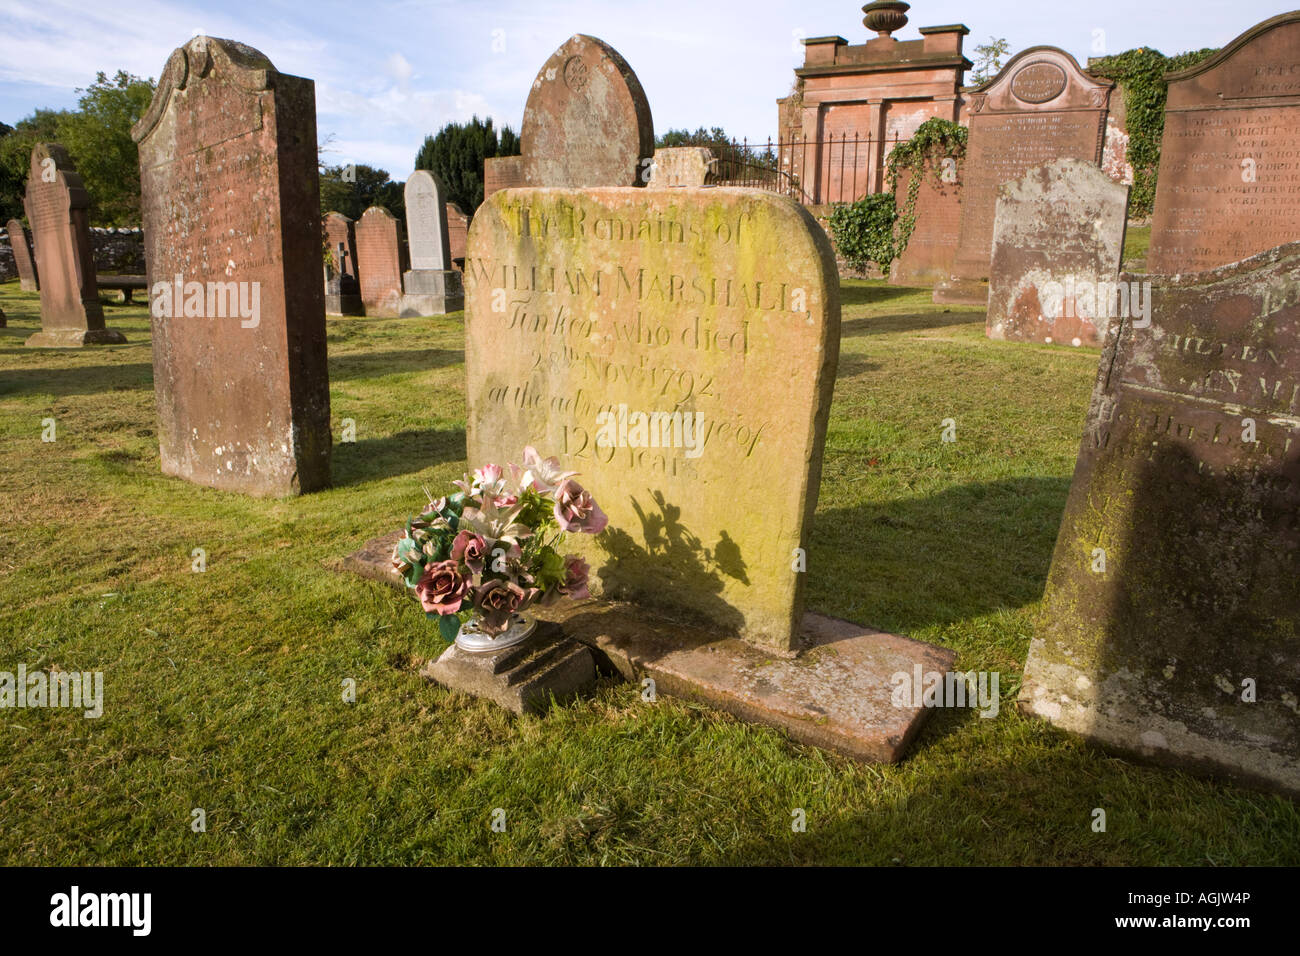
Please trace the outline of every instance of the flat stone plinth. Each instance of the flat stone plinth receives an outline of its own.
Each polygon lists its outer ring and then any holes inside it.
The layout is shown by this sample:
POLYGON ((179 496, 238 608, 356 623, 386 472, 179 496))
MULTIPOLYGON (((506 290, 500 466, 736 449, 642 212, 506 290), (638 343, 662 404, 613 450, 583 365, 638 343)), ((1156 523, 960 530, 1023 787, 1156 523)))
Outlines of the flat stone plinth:
POLYGON ((28 338, 24 343, 26 347, 57 348, 75 348, 87 345, 114 344, 125 344, 127 340, 123 334, 117 330, 106 328, 102 329, 61 329, 37 332, 28 338))
MULTIPOLYGON (((784 658, 734 638, 719 636, 716 630, 661 616, 635 604, 591 600, 535 610, 537 618, 560 625, 565 636, 593 648, 599 661, 619 671, 629 682, 653 678, 657 692, 704 702, 747 721, 781 728, 794 740, 872 762, 897 762, 927 717, 927 708, 895 706, 892 697, 898 673, 912 674, 918 664, 924 672, 950 672, 956 655, 950 650, 814 613, 804 614, 799 654, 784 658)), ((486 663, 471 672, 460 658, 480 656, 448 652, 426 669, 427 676, 454 687, 505 703, 514 693, 486 663), (442 668, 446 681, 433 668, 442 668)), ((345 570, 404 589, 402 581, 390 571, 390 556, 401 531, 372 540, 341 563, 345 570)), ((568 670, 557 676, 555 685, 564 686, 568 670)))
POLYGON ((891 698, 897 673, 911 674, 918 663, 924 671, 948 672, 956 657, 952 651, 812 612, 804 614, 801 636, 803 646, 797 657, 782 658, 735 638, 719 637, 715 631, 664 618, 635 605, 592 600, 538 611, 538 616, 559 621, 568 635, 592 647, 630 682, 653 678, 656 692, 707 703, 742 719, 783 729, 794 740, 872 762, 897 762, 928 715, 924 707, 896 707, 891 698))
POLYGON ((533 713, 542 714, 548 709, 552 698, 559 701, 573 698, 590 689, 596 679, 595 664, 591 650, 566 635, 558 624, 540 621, 537 632, 525 643, 496 652, 467 652, 454 644, 421 670, 421 676, 453 690, 491 700, 515 714, 533 713))

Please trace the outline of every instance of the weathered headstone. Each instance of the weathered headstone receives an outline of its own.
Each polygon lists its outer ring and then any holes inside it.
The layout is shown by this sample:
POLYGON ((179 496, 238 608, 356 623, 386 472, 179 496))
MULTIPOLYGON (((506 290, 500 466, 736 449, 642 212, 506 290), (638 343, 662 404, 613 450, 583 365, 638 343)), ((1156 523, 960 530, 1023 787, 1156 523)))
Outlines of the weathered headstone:
POLYGON ((395 317, 401 315, 402 299, 401 277, 405 264, 405 250, 399 238, 399 223, 385 208, 373 206, 365 211, 355 225, 360 292, 366 316, 395 317))
POLYGON ((453 267, 460 268, 463 264, 465 253, 469 220, 468 215, 455 203, 446 203, 446 211, 448 230, 449 252, 453 267))
POLYGON ((642 186, 647 181, 654 150, 653 124, 647 98, 633 70, 617 51, 599 39, 577 33, 557 49, 538 72, 527 100, 521 132, 522 174, 527 185, 537 187, 642 186))
POLYGON ((88 344, 115 344, 127 341, 120 332, 106 328, 99 297, 88 223, 89 196, 67 152, 60 144, 42 143, 32 149, 24 206, 32 227, 37 273, 40 277, 41 331, 26 339, 27 347, 77 347, 88 344))
POLYGON ((826 235, 799 205, 773 194, 747 190, 533 189, 496 194, 480 208, 472 223, 466 262, 467 303, 468 453, 473 462, 516 460, 527 444, 562 458, 600 497, 615 532, 570 541, 593 565, 594 592, 688 610, 759 645, 787 651, 794 647, 801 613, 803 575, 790 571, 794 548, 804 548, 818 489, 821 455, 838 351, 838 283, 826 235))
POLYGON ((669 147, 655 150, 650 179, 647 185, 654 188, 695 187, 706 185, 712 176, 717 161, 713 151, 704 147, 669 147))
POLYGON ((349 217, 337 212, 330 212, 324 217, 323 228, 326 245, 331 254, 331 265, 328 270, 325 297, 325 312, 332 315, 364 315, 360 294, 360 288, 357 274, 355 224, 349 217))
MULTIPOLYGON (((986 331, 990 339, 1100 346, 1110 321, 1119 313, 1121 305, 1118 282, 1125 236, 1128 191, 1090 161, 1060 158, 1000 187, 994 231, 986 331)), ((1126 289, 1122 302, 1131 302, 1126 289)))
POLYGON ((951 277, 934 289, 936 302, 986 304, 992 237, 998 186, 1057 158, 1079 158, 1101 165, 1112 82, 1101 82, 1081 70, 1074 58, 1063 50, 1046 46, 1030 48, 1013 57, 997 77, 972 92, 968 147, 964 162, 959 237, 951 277))
POLYGON ((26 230, 18 220, 10 219, 6 226, 20 281, 20 290, 25 291, 39 291, 39 280, 29 238, 26 230))
POLYGON ((318 188, 314 82, 278 72, 262 53, 236 41, 198 36, 171 53, 148 111, 132 131, 140 152, 143 219, 150 279, 155 391, 160 419, 159 442, 163 472, 217 488, 267 496, 306 492, 328 486, 331 443, 318 188))
POLYGON ((1147 271, 1170 273, 1200 271, 1236 261, 1300 237, 1300 67, 1300 14, 1299 10, 1266 20, 1232 41, 1216 55, 1184 71, 1167 75, 1168 91, 1147 271))
POLYGON ((464 308, 464 295, 461 274, 451 268, 450 246, 446 213, 446 188, 436 176, 427 170, 416 170, 407 180, 404 190, 410 269, 403 274, 403 295, 400 311, 401 316, 441 315, 464 308))
POLYGON ((1155 291, 1151 320, 1115 322, 1108 336, 1024 679, 1021 702, 1029 711, 1104 745, 1193 768, 1223 771, 1296 794, 1300 790, 1300 438, 1300 242, 1210 272, 1171 276, 1139 276, 1155 291))
POLYGON ((484 200, 499 190, 527 185, 524 179, 522 166, 523 156, 487 157, 484 162, 484 200))

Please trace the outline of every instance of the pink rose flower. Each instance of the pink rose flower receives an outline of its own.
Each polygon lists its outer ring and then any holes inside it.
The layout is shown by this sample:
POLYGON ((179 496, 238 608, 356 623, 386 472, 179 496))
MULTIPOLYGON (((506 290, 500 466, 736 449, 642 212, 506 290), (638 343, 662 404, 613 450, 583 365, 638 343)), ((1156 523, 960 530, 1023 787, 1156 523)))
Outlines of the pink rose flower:
POLYGON ((588 563, 578 555, 570 555, 565 558, 565 566, 566 572, 565 579, 559 586, 560 593, 576 600, 588 599, 590 595, 588 584, 590 569, 588 563))
POLYGON ((484 569, 488 547, 483 537, 468 530, 461 530, 454 539, 451 550, 451 558, 457 565, 464 564, 474 573, 481 574, 484 569))
POLYGON ((571 479, 565 479, 555 490, 554 514, 561 529, 566 532, 598 533, 606 527, 608 519, 589 493, 576 482, 571 479))
POLYGON ((512 614, 522 606, 526 596, 524 589, 515 584, 499 579, 485 581, 476 591, 473 600, 474 605, 481 613, 483 617, 482 627, 485 632, 493 635, 501 633, 508 627, 512 614))
POLYGON ((449 615, 459 612, 466 598, 469 587, 469 580, 461 574, 455 561, 447 560, 432 565, 426 568, 415 589, 421 605, 426 612, 449 615))

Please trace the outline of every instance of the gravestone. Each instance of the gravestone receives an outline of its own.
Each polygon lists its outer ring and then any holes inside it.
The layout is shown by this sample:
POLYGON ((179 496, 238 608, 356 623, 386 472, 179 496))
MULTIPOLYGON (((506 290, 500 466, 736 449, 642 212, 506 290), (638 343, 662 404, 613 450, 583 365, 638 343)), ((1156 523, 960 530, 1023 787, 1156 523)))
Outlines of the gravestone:
POLYGON ((584 187, 591 186, 640 186, 646 183, 655 146, 650 106, 635 73, 618 52, 597 38, 576 33, 551 55, 537 75, 527 99, 521 132, 522 176, 528 186, 584 187))
MULTIPOLYGON (((1127 217, 1128 188, 1115 182, 1103 170, 1084 159, 1058 159, 1000 186, 993 240, 986 333, 991 339, 1101 346, 1109 322, 1118 314, 1121 300, 1118 285, 1127 217)), ((1126 289, 1122 302, 1131 301, 1126 289)))
POLYGON ((1108 335, 1020 696, 1025 709, 1106 746, 1190 768, 1224 772, 1297 795, 1300 789, 1300 439, 1300 242, 1213 271, 1175 276, 1141 276, 1155 292, 1150 320, 1116 322, 1108 335))
POLYGON ((410 269, 403 274, 404 294, 399 312, 403 316, 441 315, 464 308, 464 294, 460 273, 452 269, 446 209, 446 188, 436 176, 427 170, 416 170, 407 180, 404 190, 410 269))
POLYGON ((793 549, 803 547, 817 495, 822 447, 838 349, 838 283, 824 234, 800 206, 770 193, 730 189, 673 191, 603 188, 499 193, 482 206, 472 222, 466 261, 467 304, 468 450, 471 462, 516 460, 527 444, 558 456, 596 490, 616 532, 601 537, 571 536, 570 544, 591 562, 600 593, 689 610, 761 646, 792 649, 801 612, 802 575, 790 572, 793 549), (654 441, 630 429, 626 415, 656 415, 654 441), (740 520, 736 501, 752 502, 755 513, 740 520), (612 433, 596 419, 606 411, 614 416, 612 433))
POLYGON ((324 217, 323 226, 326 245, 332 254, 333 265, 328 270, 325 297, 325 312, 332 315, 364 315, 357 272, 355 222, 339 212, 330 212, 324 217))
POLYGON ((1105 140, 1109 99, 1114 83, 1098 81, 1083 71, 1071 55, 1054 47, 1039 46, 1018 53, 996 77, 969 94, 971 102, 968 145, 962 172, 961 220, 951 276, 934 289, 935 302, 987 305, 988 290, 983 280, 988 278, 998 186, 1057 158, 1079 158, 1100 166, 1105 140))
POLYGON ((127 341, 120 332, 106 328, 98 293, 88 221, 89 196, 66 150, 60 144, 40 143, 32 149, 24 206, 32 229, 35 252, 35 273, 40 276, 41 331, 30 336, 24 344, 33 347, 78 347, 89 344, 118 344, 127 341))
POLYGON ((522 170, 523 156, 487 157, 484 162, 484 200, 499 190, 527 185, 522 170))
POLYGON ((710 149, 703 147, 672 147, 656 149, 648 186, 653 188, 694 187, 706 185, 712 176, 716 163, 716 158, 710 149))
MULTIPOLYGON (((480 207, 471 225, 466 260, 467 447, 471 462, 518 462, 525 445, 556 456, 596 497, 610 520, 600 535, 569 535, 563 546, 588 560, 595 600, 536 612, 588 646, 631 681, 651 676, 660 692, 700 700, 746 719, 780 727, 795 739, 869 760, 897 761, 927 714, 925 707, 892 696, 900 675, 950 669, 952 652, 801 610, 807 539, 819 488, 822 450, 838 355, 839 287, 830 241, 802 205, 768 192, 718 187, 665 190, 609 187, 588 189, 528 188, 498 193, 480 207)), ((373 541, 347 562, 350 569, 392 578, 392 538, 373 541)), ((486 694, 487 674, 464 689, 486 694)))
POLYGON ((405 263, 405 251, 399 237, 399 223, 385 208, 373 206, 365 211, 355 225, 355 232, 360 292, 366 316, 399 317, 402 307, 402 293, 401 278, 405 263))
POLYGON ((456 203, 447 203, 445 208, 448 226, 449 252, 453 267, 462 268, 465 255, 469 217, 456 203))
POLYGON ((311 80, 279 73, 261 52, 236 41, 198 36, 170 54, 149 109, 132 130, 140 155, 143 220, 149 270, 155 390, 160 421, 159 442, 163 473, 224 490, 261 495, 285 495, 315 490, 329 485, 331 444, 318 187, 314 85, 311 80))
POLYGON ((18 220, 10 219, 6 226, 20 281, 20 290, 25 291, 39 291, 39 281, 29 237, 26 230, 18 220))
POLYGON ((1252 28, 1196 66, 1167 76, 1168 93, 1147 268, 1151 272, 1193 272, 1227 264, 1300 237, 1300 69, 1300 15, 1300 10, 1275 17, 1252 28))

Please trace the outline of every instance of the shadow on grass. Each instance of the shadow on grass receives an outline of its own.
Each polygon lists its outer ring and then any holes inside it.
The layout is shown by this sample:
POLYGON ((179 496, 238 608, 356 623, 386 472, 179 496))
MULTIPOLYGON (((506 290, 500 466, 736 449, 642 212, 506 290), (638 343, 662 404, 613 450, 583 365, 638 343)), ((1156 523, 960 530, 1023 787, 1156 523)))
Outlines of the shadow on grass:
POLYGON ((912 332, 963 325, 976 325, 983 327, 985 323, 985 312, 956 313, 936 310, 919 313, 906 313, 869 316, 841 321, 841 337, 851 337, 906 332, 912 332))
POLYGON ((152 365, 147 363, 130 363, 115 365, 77 366, 62 368, 7 369, 0 373, 0 395, 49 393, 58 396, 139 389, 152 390, 152 365))
POLYGON ((334 446, 331 467, 332 487, 345 487, 417 472, 433 465, 466 458, 466 437, 464 428, 442 430, 430 429, 408 430, 383 438, 339 443, 334 446))
POLYGON ((863 286, 842 284, 840 290, 840 300, 842 306, 849 306, 887 302, 901 297, 912 296, 924 290, 902 286, 876 285, 863 286))
POLYGON ((1070 484, 1069 478, 1031 477, 956 486, 929 497, 867 502, 851 507, 817 513, 813 522, 806 607, 906 635, 931 626, 952 624, 1002 609, 1016 609, 1041 599, 1070 484))
POLYGON ((329 356, 329 373, 331 381, 340 381, 381 377, 393 374, 417 372, 463 363, 464 355, 463 350, 429 348, 405 351, 341 353, 329 356))

